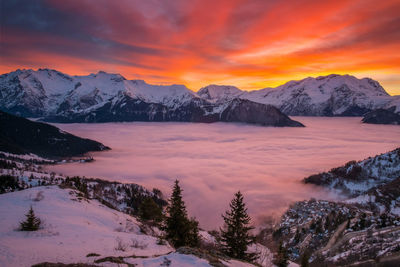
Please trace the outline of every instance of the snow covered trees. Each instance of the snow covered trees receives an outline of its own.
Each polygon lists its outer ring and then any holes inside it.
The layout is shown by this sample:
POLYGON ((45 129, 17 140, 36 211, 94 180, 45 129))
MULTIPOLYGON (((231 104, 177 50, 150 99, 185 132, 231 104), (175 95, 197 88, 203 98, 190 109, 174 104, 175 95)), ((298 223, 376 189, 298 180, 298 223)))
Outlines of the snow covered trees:
POLYGON ((230 204, 230 210, 226 211, 225 215, 222 215, 225 223, 223 229, 221 229, 221 244, 224 252, 229 256, 234 258, 252 261, 256 258, 256 254, 247 252, 247 246, 254 242, 253 238, 249 232, 254 227, 250 227, 249 224, 251 219, 247 213, 247 209, 243 200, 243 196, 240 191, 235 194, 234 198, 230 204))
POLYGON ((34 231, 38 230, 41 224, 41 221, 34 213, 32 206, 31 205, 30 209, 26 215, 26 220, 21 222, 20 223, 20 230, 23 231, 34 231))
POLYGON ((188 246, 193 247, 197 246, 199 242, 198 229, 198 222, 194 219, 189 219, 187 213, 185 205, 182 199, 182 190, 179 185, 179 181, 176 180, 173 188, 173 192, 169 201, 170 202, 167 208, 167 214, 165 219, 164 228, 166 235, 166 239, 172 243, 175 248, 184 246, 188 246))

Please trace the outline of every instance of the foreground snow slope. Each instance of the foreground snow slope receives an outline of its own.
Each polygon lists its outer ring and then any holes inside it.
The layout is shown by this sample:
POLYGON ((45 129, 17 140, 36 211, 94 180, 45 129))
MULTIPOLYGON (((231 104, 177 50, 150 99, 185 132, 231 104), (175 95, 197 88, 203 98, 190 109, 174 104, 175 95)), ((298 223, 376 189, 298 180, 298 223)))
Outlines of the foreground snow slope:
MULTIPOLYGON (((34 264, 45 262, 62 263, 82 263, 95 264, 99 266, 121 266, 116 262, 107 258, 112 257, 123 262, 122 266, 127 263, 145 267, 159 266, 169 262, 170 266, 179 267, 199 266, 204 267, 212 267, 207 259, 195 255, 175 252, 173 248, 168 245, 158 245, 157 237, 143 234, 140 229, 140 223, 134 218, 124 213, 109 208, 94 200, 89 200, 82 198, 80 192, 69 189, 62 189, 57 186, 40 186, 20 191, 17 191, 0 195, 0 237, 0 266, 30 266, 34 264), (18 231, 19 222, 23 220, 31 205, 35 213, 42 221, 42 228, 34 232, 26 232, 18 231)), ((221 261, 225 266, 250 267, 255 265, 234 260, 221 261)), ((269 258, 264 258, 263 266, 270 266, 269 258)))
POLYGON ((157 245, 157 238, 150 236, 141 233, 137 222, 133 217, 106 207, 94 200, 79 200, 75 191, 67 189, 61 189, 55 186, 39 187, 0 195, 0 245, 0 266, 27 266, 45 261, 69 263, 78 262, 93 262, 93 257, 85 257, 90 253, 96 253, 102 256, 126 256, 130 255, 147 256, 164 254, 173 250, 168 245, 157 245), (20 222, 31 205, 37 216, 43 220, 43 228, 36 232, 25 232, 17 231, 20 222))

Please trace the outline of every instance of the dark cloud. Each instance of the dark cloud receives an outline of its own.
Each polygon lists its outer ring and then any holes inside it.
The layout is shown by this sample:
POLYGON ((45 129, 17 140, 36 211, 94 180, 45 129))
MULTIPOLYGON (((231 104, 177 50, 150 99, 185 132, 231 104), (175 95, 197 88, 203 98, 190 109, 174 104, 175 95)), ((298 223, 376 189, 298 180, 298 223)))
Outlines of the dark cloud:
MULTIPOLYGON (((96 33, 103 28, 99 21, 90 16, 86 16, 81 12, 74 12, 75 9, 63 10, 55 8, 46 1, 42 0, 35 1, 23 0, 14 0, 12 1, 3 1, 1 21, 5 41, 7 41, 8 37, 18 33, 29 36, 30 43, 22 43, 18 49, 29 48, 67 55, 93 59, 93 60, 126 65, 144 66, 137 63, 133 63, 125 60, 118 59, 115 55, 143 54, 161 55, 164 51, 149 47, 123 43, 110 39, 96 33), (39 38, 43 35, 50 36, 54 39, 59 38, 67 42, 47 43, 39 38)), ((10 53, 15 48, 15 44, 10 45, 4 44, 3 48, 10 53)), ((133 33, 138 35, 138 30, 133 33)))

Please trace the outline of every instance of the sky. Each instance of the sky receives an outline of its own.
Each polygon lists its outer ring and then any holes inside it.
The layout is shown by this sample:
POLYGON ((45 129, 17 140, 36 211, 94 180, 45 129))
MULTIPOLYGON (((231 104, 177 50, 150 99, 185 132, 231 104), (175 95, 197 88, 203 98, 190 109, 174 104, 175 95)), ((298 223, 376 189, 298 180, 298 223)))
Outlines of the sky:
POLYGON ((78 0, 60 1, 38 0, 2 0, 0 11, 0 74, 24 68, 51 68, 73 75, 86 75, 100 70, 121 74, 128 79, 143 79, 152 84, 166 84, 175 83, 184 84, 195 91, 209 84, 234 85, 245 90, 250 90, 277 86, 291 80, 334 73, 354 75, 359 78, 368 77, 375 79, 392 95, 400 93, 400 0, 337 0, 333 1, 307 0, 136 0, 78 0))

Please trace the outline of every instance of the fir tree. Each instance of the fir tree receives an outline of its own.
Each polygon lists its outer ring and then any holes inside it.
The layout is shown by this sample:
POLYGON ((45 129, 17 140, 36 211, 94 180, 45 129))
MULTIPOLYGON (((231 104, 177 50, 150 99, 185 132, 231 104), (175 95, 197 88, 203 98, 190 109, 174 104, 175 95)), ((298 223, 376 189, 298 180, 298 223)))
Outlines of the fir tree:
POLYGON ((20 230, 23 231, 34 231, 38 230, 41 224, 41 220, 37 217, 35 215, 32 207, 31 205, 30 209, 26 215, 26 220, 21 222, 20 223, 20 230))
POLYGON ((279 267, 287 267, 288 265, 288 256, 287 251, 284 247, 282 243, 282 241, 279 246, 277 257, 275 261, 275 264, 279 267))
POLYGON ((310 255, 308 251, 306 251, 308 250, 304 251, 301 257, 301 267, 309 267, 309 261, 310 255))
POLYGON ((252 261, 256 259, 256 254, 252 253, 247 253, 247 246, 254 242, 254 238, 250 235, 249 231, 254 228, 249 226, 251 219, 247 213, 247 209, 243 200, 243 196, 240 191, 235 194, 234 198, 230 204, 230 210, 226 211, 225 215, 222 215, 224 222, 224 227, 221 231, 221 244, 224 251, 227 255, 234 258, 252 261))
POLYGON ((166 214, 164 229, 166 233, 166 238, 171 241, 171 242, 175 248, 183 246, 189 246, 194 247, 198 245, 199 238, 198 235, 198 222, 193 219, 189 220, 187 214, 186 208, 183 200, 182 199, 182 190, 179 185, 179 181, 176 180, 173 188, 173 192, 169 201, 169 205, 167 208, 167 216, 166 214))

